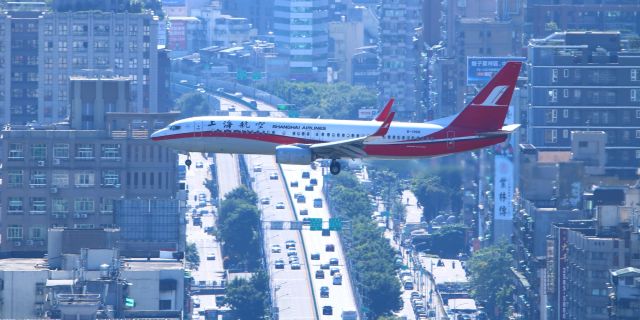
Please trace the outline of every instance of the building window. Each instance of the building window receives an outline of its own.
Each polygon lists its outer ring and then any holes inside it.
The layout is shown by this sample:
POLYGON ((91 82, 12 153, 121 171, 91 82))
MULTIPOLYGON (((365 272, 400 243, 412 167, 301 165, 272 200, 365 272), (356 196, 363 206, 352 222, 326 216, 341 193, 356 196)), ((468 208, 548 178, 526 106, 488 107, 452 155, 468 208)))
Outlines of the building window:
POLYGON ((95 174, 91 172, 87 171, 81 171, 75 174, 75 186, 78 187, 90 187, 94 185, 95 183, 95 174))
POLYGON ((62 25, 58 25, 58 35, 62 36, 63 35, 67 35, 68 31, 68 26, 64 24, 60 24, 62 25))
POLYGON ((8 181, 9 187, 21 187, 23 183, 23 170, 11 170, 9 171, 8 172, 8 181))
POLYGON ((172 305, 172 301, 167 299, 162 299, 164 300, 159 300, 159 310, 171 310, 172 305))
POLYGON ((57 213, 55 214, 63 213, 67 213, 69 210, 68 203, 67 199, 53 199, 52 202, 52 213, 57 213))
POLYGON ((23 160, 24 158, 24 147, 22 144, 12 143, 9 146, 9 155, 8 159, 11 160, 23 160))
POLYGON ((52 186, 63 188, 64 188, 68 187, 69 183, 69 174, 65 171, 54 171, 52 174, 52 186))
POLYGON ((637 91, 639 90, 635 89, 631 89, 630 92, 630 101, 633 102, 639 101, 637 99, 637 91))
POLYGON ((114 64, 116 69, 123 69, 124 67, 123 59, 121 58, 115 58, 114 60, 114 64))
POLYGON ((640 150, 635 150, 636 159, 640 159, 640 150))
POLYGON ((564 78, 568 78, 569 76, 569 69, 563 69, 563 74, 564 78))
POLYGON ((102 159, 115 160, 120 160, 121 155, 120 152, 120 145, 118 144, 103 144, 101 147, 101 157, 102 159))
POLYGON ((43 214, 47 211, 46 204, 46 198, 44 197, 32 197, 31 200, 31 209, 30 213, 33 214, 43 214))
POLYGON ((631 81, 637 81, 638 79, 637 74, 638 76, 638 69, 631 69, 630 72, 630 77, 631 81))
POLYGON ((136 69, 137 67, 137 58, 130 58, 129 61, 129 68, 132 69, 136 69))
POLYGON ((129 49, 130 49, 129 51, 133 53, 133 52, 137 52, 138 48, 137 43, 137 41, 130 41, 129 44, 129 49))
POLYGON ((53 157, 56 159, 68 159, 69 157, 69 144, 54 144, 53 149, 53 157))
POLYGON ((635 133, 637 139, 638 137, 640 140, 640 130, 636 130, 636 135, 635 133))
POLYGON ((21 197, 8 197, 8 210, 9 214, 22 213, 23 211, 23 198, 21 197))
POLYGON ((58 51, 62 52, 66 52, 67 50, 67 41, 61 40, 62 41, 58 41, 58 51))
POLYGON ((552 89, 551 91, 550 89, 548 93, 549 97, 549 102, 554 103, 556 103, 558 100, 558 93, 557 89, 552 89))
POLYGON ((46 172, 42 170, 34 170, 31 175, 30 182, 30 186, 33 187, 45 187, 47 183, 46 174, 46 172))
POLYGON ((557 82, 558 78, 558 69, 552 69, 552 82, 557 82))
POLYGON ((90 198, 84 197, 80 197, 82 198, 78 198, 75 200, 74 209, 77 212, 93 212, 94 210, 94 200, 90 198))
POLYGON ((129 25, 129 36, 136 36, 137 31, 138 27, 137 25, 129 25))
POLYGON ((557 130, 555 129, 545 129, 544 134, 544 139, 545 143, 556 143, 557 141, 557 130))
POLYGON ((23 238, 23 228, 19 226, 15 225, 12 225, 7 228, 7 238, 10 240, 19 240, 23 238))
POLYGON ((44 26, 44 35, 52 35, 53 33, 54 28, 53 24, 49 23, 46 23, 44 26))
POLYGON ((569 96, 569 90, 567 89, 563 89, 563 96, 564 98, 568 98, 569 96))
POLYGON ((563 139, 568 139, 569 137, 569 130, 567 129, 563 129, 563 139))
POLYGON ((34 240, 43 240, 45 232, 43 227, 31 227, 30 230, 30 238, 34 240))
POLYGON ((94 146, 91 144, 80 144, 76 145, 76 159, 94 159, 94 146))
POLYGON ((563 109, 563 118, 569 118, 569 109, 563 109))
POLYGON ((35 144, 31 146, 31 151, 33 160, 40 161, 42 161, 46 159, 46 144, 35 144))
POLYGON ((107 186, 115 187, 119 187, 120 186, 119 175, 117 171, 115 170, 104 170, 102 173, 102 185, 107 186))
POLYGON ((556 123, 557 121, 557 109, 550 109, 545 112, 545 117, 546 123, 556 123))
POLYGON ((100 208, 101 213, 106 213, 110 214, 113 213, 113 204, 114 200, 112 199, 107 199, 101 198, 101 210, 100 208))

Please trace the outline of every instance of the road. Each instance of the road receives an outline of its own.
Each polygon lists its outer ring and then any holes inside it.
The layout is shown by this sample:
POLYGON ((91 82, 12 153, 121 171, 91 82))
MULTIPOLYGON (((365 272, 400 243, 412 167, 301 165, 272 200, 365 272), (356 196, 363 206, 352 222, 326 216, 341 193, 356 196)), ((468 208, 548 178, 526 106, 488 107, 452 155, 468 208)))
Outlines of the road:
MULTIPOLYGON (((224 271, 220 257, 221 257, 220 246, 214 237, 204 232, 205 228, 215 226, 215 221, 214 217, 215 209, 209 202, 212 196, 207 188, 203 185, 205 178, 212 176, 209 169, 213 159, 204 158, 202 154, 198 153, 191 153, 190 156, 193 164, 186 174, 186 182, 189 190, 188 197, 188 205, 192 208, 187 214, 187 243, 195 243, 197 247, 200 258, 200 264, 198 270, 192 270, 191 273, 196 284, 211 285, 219 285, 224 279, 224 271), (193 223, 193 210, 199 213, 205 211, 208 213, 202 215, 202 226, 195 226, 193 223), (203 194, 208 204, 204 207, 197 207, 200 201, 199 197, 203 194), (207 257, 212 255, 216 260, 208 260, 207 257), (198 167, 202 164, 201 168, 198 167)), ((200 307, 194 309, 197 311, 209 309, 215 309, 215 297, 212 295, 201 295, 196 298, 200 301, 200 307)), ((180 155, 180 162, 183 163, 186 159, 186 155, 180 155)))
MULTIPOLYGON (((345 264, 345 256, 337 232, 331 231, 328 236, 323 236, 321 231, 311 231, 308 227, 304 227, 302 234, 307 250, 307 260, 311 261, 310 269, 312 277, 313 291, 322 319, 340 319, 343 311, 357 311, 350 280, 345 264), (342 285, 334 284, 329 270, 321 270, 321 264, 328 264, 331 258, 338 258, 337 268, 342 276, 342 285), (322 298, 319 291, 322 286, 329 287, 329 298, 322 298), (333 315, 321 315, 324 306, 331 306, 333 315), (334 245, 336 252, 327 252, 325 247, 330 244, 334 245), (316 274, 320 269, 324 275, 324 279, 318 279, 316 274), (319 260, 311 260, 311 254, 319 254, 319 260)), ((322 168, 318 167, 314 171, 310 166, 282 165, 282 169, 291 195, 294 200, 294 205, 297 219, 301 221, 304 217, 313 218, 321 218, 324 223, 324 228, 328 228, 328 223, 330 216, 322 190, 323 181, 322 168), (317 184, 312 191, 305 190, 312 179, 317 179, 317 184), (293 196, 297 193, 302 195, 306 198, 303 204, 293 196), (318 209, 314 203, 314 199, 321 199, 322 207, 318 209), (309 172, 309 178, 303 178, 303 172, 309 172), (301 211, 306 209, 309 215, 301 215, 301 211), (292 186, 292 182, 297 182, 298 187, 292 186)))
POLYGON ((217 172, 217 177, 219 184, 219 192, 220 200, 223 200, 224 196, 231 191, 241 185, 239 170, 238 155, 226 154, 216 154, 217 172))
POLYGON ((303 258, 307 256, 298 230, 270 230, 267 223, 274 220, 283 221, 291 221, 295 220, 282 180, 279 176, 279 171, 273 156, 250 155, 246 157, 248 166, 254 182, 254 190, 258 193, 259 199, 269 199, 268 203, 260 204, 264 223, 265 250, 269 267, 269 272, 273 291, 272 293, 275 299, 274 306, 278 311, 278 319, 317 319, 310 283, 307 260, 303 258), (297 254, 300 258, 301 270, 292 270, 288 260, 285 244, 289 240, 294 240, 297 254), (284 260, 284 269, 275 269, 275 263, 278 258, 284 260), (271 250, 272 245, 279 245, 282 252, 276 253, 271 250), (280 202, 284 204, 285 209, 276 209, 276 204, 280 202), (272 180, 269 176, 274 173, 278 175, 278 180, 272 180))

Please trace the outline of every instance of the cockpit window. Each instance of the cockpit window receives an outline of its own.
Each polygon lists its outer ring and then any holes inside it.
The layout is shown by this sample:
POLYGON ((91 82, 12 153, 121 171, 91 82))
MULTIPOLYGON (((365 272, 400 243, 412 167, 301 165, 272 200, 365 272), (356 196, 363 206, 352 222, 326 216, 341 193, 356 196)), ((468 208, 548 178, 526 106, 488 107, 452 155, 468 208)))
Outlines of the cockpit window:
POLYGON ((169 128, 169 130, 176 131, 174 130, 178 130, 182 127, 179 125, 171 125, 169 128))

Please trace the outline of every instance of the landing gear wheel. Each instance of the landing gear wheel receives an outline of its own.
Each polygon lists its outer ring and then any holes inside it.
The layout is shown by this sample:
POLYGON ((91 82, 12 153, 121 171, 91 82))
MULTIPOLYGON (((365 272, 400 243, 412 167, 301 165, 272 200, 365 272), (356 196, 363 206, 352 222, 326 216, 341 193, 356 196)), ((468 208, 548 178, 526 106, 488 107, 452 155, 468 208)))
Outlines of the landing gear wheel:
POLYGON ((332 158, 330 165, 330 170, 331 174, 335 175, 339 174, 341 170, 341 166, 339 162, 337 160, 333 159, 332 158))
POLYGON ((185 162, 185 164, 187 167, 189 169, 192 163, 191 159, 189 157, 185 162))

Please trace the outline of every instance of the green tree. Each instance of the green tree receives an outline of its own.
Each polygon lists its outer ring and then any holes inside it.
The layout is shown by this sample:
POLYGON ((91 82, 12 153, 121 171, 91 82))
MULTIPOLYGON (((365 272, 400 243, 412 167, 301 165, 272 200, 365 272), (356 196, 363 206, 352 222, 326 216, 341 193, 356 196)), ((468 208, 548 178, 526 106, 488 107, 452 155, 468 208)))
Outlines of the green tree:
POLYGON ((225 258, 234 265, 243 266, 250 271, 257 266, 259 254, 259 238, 260 216, 257 207, 242 200, 231 198, 223 201, 219 210, 217 235, 223 243, 225 258))
POLYGON ((249 280, 237 278, 230 282, 226 289, 225 304, 230 306, 232 318, 236 319, 245 320, 263 319, 268 309, 269 302, 268 285, 268 278, 265 272, 258 272, 249 280))
POLYGON ((484 248, 475 253, 468 262, 469 280, 472 295, 476 300, 484 303, 486 310, 490 311, 495 310, 495 319, 506 319, 506 315, 509 307, 512 303, 511 299, 514 288, 511 278, 508 276, 511 272, 510 268, 513 264, 513 257, 511 253, 511 247, 505 243, 499 244, 484 248))
POLYGON ((208 115, 210 112, 210 108, 206 95, 199 92, 188 92, 179 97, 176 101, 176 105, 177 109, 181 111, 182 115, 187 117, 208 115))
POLYGON ((257 205, 258 201, 258 196, 254 191, 249 189, 245 186, 241 186, 234 189, 225 195, 225 199, 234 199, 244 201, 250 204, 257 205))
POLYGON ((426 220, 430 221, 432 219, 441 211, 445 210, 449 203, 449 199, 447 190, 441 182, 440 177, 429 174, 414 178, 411 190, 415 195, 418 201, 423 208, 423 214, 426 220))
POLYGON ((452 225, 445 225, 435 231, 431 236, 431 246, 429 250, 432 253, 444 258, 457 258, 458 253, 467 253, 466 238, 466 227, 461 224, 454 224, 452 225))
POLYGON ((199 265, 200 261, 200 259, 197 247, 195 243, 190 243, 186 246, 185 251, 185 258, 188 263, 189 263, 197 269, 199 265))

